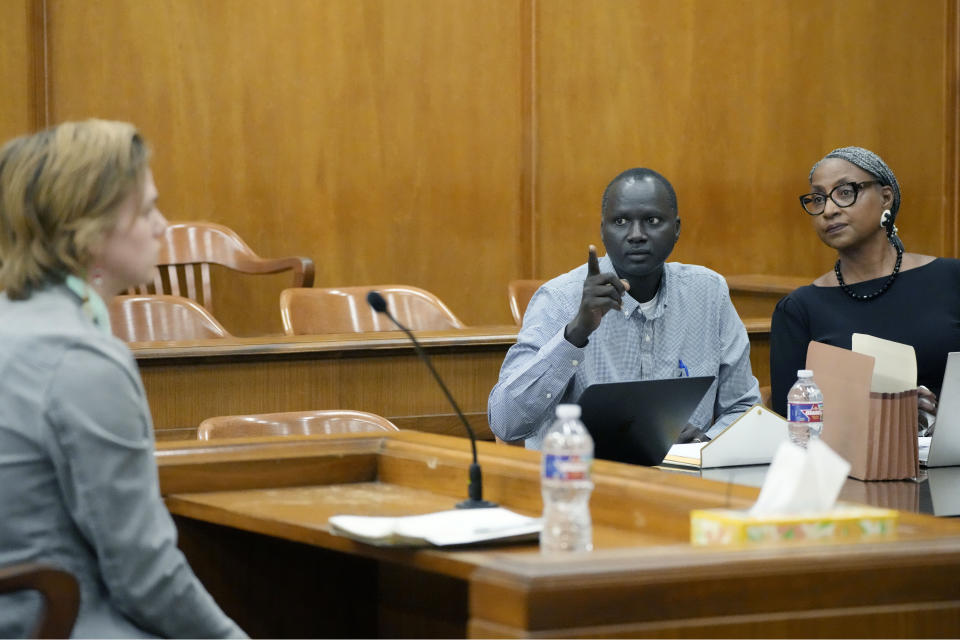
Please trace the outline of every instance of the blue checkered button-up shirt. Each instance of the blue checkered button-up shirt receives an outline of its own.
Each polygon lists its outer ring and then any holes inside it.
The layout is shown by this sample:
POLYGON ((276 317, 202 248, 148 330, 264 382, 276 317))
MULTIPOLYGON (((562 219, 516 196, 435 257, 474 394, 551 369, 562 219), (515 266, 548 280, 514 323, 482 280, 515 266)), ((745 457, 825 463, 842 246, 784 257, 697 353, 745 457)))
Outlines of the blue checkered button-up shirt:
MULTIPOLYGON (((578 313, 587 268, 585 264, 544 284, 529 302, 517 343, 510 348, 501 369, 499 380, 489 396, 488 417, 493 433, 505 440, 526 439, 526 447, 537 449, 559 403, 576 402, 587 386, 596 383, 677 377, 681 360, 691 376, 716 376, 716 380, 689 420, 713 437, 760 400, 758 383, 750 368, 748 335, 730 300, 725 278, 705 267, 666 262, 655 308, 646 315, 636 300, 625 294, 620 311, 608 311, 584 348, 578 348, 564 338, 564 328, 578 313)), ((599 260, 601 272, 616 273, 608 257, 599 260)))

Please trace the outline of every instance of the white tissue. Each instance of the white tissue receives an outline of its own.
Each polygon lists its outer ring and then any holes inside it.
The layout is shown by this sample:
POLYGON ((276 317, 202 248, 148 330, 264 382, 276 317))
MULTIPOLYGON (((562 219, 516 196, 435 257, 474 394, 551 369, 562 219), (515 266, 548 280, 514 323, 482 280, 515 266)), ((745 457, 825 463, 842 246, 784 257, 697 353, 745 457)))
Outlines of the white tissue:
POLYGON ((806 450, 789 442, 782 443, 775 453, 757 501, 750 511, 750 515, 759 517, 813 513, 819 513, 831 510, 834 506, 851 467, 849 463, 819 439, 811 439, 806 450))

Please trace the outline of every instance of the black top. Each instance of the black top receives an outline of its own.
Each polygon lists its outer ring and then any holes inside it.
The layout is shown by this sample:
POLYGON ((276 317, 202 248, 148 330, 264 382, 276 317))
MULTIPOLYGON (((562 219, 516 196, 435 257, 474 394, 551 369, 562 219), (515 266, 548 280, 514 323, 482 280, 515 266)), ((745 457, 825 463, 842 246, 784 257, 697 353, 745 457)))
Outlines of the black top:
MULTIPOLYGON (((779 301, 772 316, 770 355, 773 410, 786 416, 786 395, 796 379, 797 370, 805 368, 807 346, 810 340, 850 349, 853 333, 861 333, 914 346, 917 355, 918 384, 924 385, 939 396, 948 352, 960 350, 960 260, 938 258, 926 265, 901 272, 888 290, 876 298, 865 301, 852 299, 838 287, 805 286, 797 289, 779 301)), ((868 294, 883 285, 884 277, 850 285, 857 294, 868 294)))

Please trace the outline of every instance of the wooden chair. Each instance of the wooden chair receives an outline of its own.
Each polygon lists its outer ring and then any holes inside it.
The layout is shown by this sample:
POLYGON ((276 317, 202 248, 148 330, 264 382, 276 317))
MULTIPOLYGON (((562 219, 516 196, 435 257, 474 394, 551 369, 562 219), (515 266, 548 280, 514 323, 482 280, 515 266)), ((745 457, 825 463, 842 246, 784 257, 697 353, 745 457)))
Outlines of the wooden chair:
POLYGON ((394 424, 381 416, 364 412, 345 410, 317 410, 313 411, 292 412, 252 415, 221 416, 206 419, 198 426, 198 439, 203 440, 246 437, 291 435, 336 434, 399 430, 394 424))
POLYGON ((41 595, 44 602, 37 622, 29 637, 34 638, 69 638, 74 626, 80 603, 78 583, 73 575, 64 570, 37 564, 17 564, 0 569, 0 594, 26 590, 37 590, 41 595))
POLYGON ((117 296, 112 299, 110 305, 110 320, 114 335, 127 342, 193 340, 198 339, 231 337, 224 327, 205 309, 190 299, 178 296, 164 295, 134 295, 132 296, 117 296))
POLYGON ((281 292, 280 303, 285 335, 371 332, 396 330, 396 326, 384 315, 376 312, 367 304, 366 297, 370 290, 377 290, 382 294, 395 317, 411 330, 439 330, 464 328, 464 324, 432 293, 408 285, 379 285, 330 288, 291 288, 281 292))
POLYGON ((210 264, 220 265, 241 273, 254 274, 268 274, 293 270, 293 287, 312 287, 314 276, 314 265, 311 259, 304 257, 287 257, 272 259, 261 258, 232 230, 222 225, 205 222, 184 222, 172 224, 166 229, 164 245, 161 249, 153 284, 140 286, 128 293, 183 295, 195 301, 213 312, 210 273, 210 264))
POLYGON ((761 403, 765 408, 772 409, 772 403, 771 405, 772 395, 772 388, 769 384, 764 386, 760 386, 761 403))
POLYGON ((523 316, 531 298, 537 290, 545 281, 532 279, 521 279, 519 280, 514 280, 508 283, 508 293, 510 308, 514 321, 518 325, 522 325, 523 316))

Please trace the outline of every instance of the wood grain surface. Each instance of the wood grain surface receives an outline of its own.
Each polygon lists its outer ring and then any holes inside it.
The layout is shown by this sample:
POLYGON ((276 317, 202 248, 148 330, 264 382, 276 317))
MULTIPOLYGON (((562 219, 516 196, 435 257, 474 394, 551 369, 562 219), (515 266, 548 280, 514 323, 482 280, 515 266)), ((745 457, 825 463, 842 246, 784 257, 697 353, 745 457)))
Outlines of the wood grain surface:
MULTIPOLYGON (((362 334, 190 341, 182 343, 140 343, 131 345, 141 371, 157 434, 172 430, 172 438, 194 438, 198 424, 207 417, 321 409, 351 409, 371 412, 389 418, 402 428, 415 428, 442 433, 464 433, 448 401, 406 336, 399 331, 362 334)), ((486 419, 487 397, 497 379, 506 350, 515 342, 517 327, 511 326, 417 333, 438 372, 481 438, 493 439, 486 419)))
POLYGON ((536 276, 554 274, 586 260, 586 244, 599 241, 599 206, 602 189, 623 168, 646 165, 666 175, 676 187, 683 228, 673 259, 709 266, 728 276, 743 273, 813 276, 829 270, 832 253, 818 241, 796 197, 806 191, 810 166, 832 148, 856 144, 879 152, 896 173, 904 193, 900 231, 907 248, 923 253, 952 256, 950 242, 938 232, 948 214, 940 197, 957 175, 947 175, 948 120, 953 121, 957 105, 943 111, 956 78, 945 43, 956 26, 945 19, 953 1, 906 3, 896 0, 869 0, 754 3, 734 0, 650 0, 641 3, 560 0, 538 3, 538 152, 537 209, 540 250, 536 276), (912 37, 922 46, 902 47, 912 37))
MULTIPOLYGON (((209 220, 233 227, 260 256, 307 255, 316 260, 316 286, 340 286, 402 281, 435 292, 471 324, 508 320, 504 288, 517 269, 518 251, 509 248, 517 231, 520 196, 520 14, 516 2, 421 0, 287 0, 283 1, 106 0, 98 3, 49 1, 53 121, 96 115, 136 121, 155 146, 154 172, 161 195, 160 206, 171 220, 209 220)), ((277 300, 279 289, 246 277, 218 287, 218 318, 236 336, 282 331, 277 300)))
MULTIPOLYGON (((403 282, 435 292, 468 326, 510 322, 505 288, 510 279, 552 277, 584 262, 588 243, 599 243, 599 196, 610 178, 627 167, 644 164, 663 172, 676 186, 684 229, 673 259, 706 265, 726 275, 759 274, 812 278, 830 269, 831 252, 819 243, 797 201, 812 163, 834 147, 856 143, 878 151, 895 170, 904 192, 898 227, 909 251, 956 257, 960 174, 958 0, 820 0, 756 2, 744 0, 346 0, 263 2, 256 0, 10 0, 0 4, 4 99, 0 104, 0 133, 4 138, 47 123, 93 116, 136 121, 152 143, 161 207, 171 220, 206 219, 233 227, 261 256, 308 255, 316 261, 318 287, 403 282)), ((279 277, 235 278, 216 272, 218 318, 236 335, 280 334, 279 277)))
MULTIPOLYGON (((743 508, 755 499, 757 490, 634 466, 598 461, 594 467, 595 489, 591 501, 597 547, 593 553, 543 557, 534 544, 484 548, 408 550, 372 547, 331 534, 325 519, 335 513, 395 515, 448 508, 464 495, 470 447, 462 439, 410 432, 232 441, 219 447, 204 443, 169 443, 158 448, 161 489, 177 519, 185 549, 198 549, 246 531, 242 551, 256 565, 265 553, 276 561, 313 563, 320 553, 339 565, 354 557, 368 587, 367 614, 376 618, 378 636, 455 635, 520 637, 627 636, 805 636, 860 637, 867 635, 902 637, 955 635, 959 615, 960 523, 902 512, 895 541, 854 544, 797 544, 777 547, 695 548, 689 545, 689 509, 719 506, 743 508), (210 486, 206 480, 217 467, 240 470, 245 466, 260 471, 210 486), (388 579, 377 580, 367 575, 371 560, 388 579), (350 465, 332 461, 360 460, 352 477, 342 475, 350 465), (278 541, 286 541, 282 557, 274 553, 278 541), (313 470, 291 485, 300 468, 313 470)), ((539 455, 535 452, 480 442, 487 498, 523 513, 539 513, 539 455)), ((223 544, 213 556, 190 556, 201 577, 216 574, 214 595, 223 602, 249 603, 264 586, 260 581, 240 579, 223 544), (224 570, 238 579, 224 584, 224 570)), ((299 629, 310 636, 346 615, 299 619, 299 629)), ((270 614, 259 616, 259 627, 271 630, 270 614)), ((292 623, 285 610, 280 624, 292 623)))
POLYGON ((39 3, 35 0, 8 0, 0 3, 0 49, 4 63, 0 67, 0 84, 3 88, 3 98, 0 102, 0 145, 15 136, 21 135, 42 126, 43 105, 38 102, 38 94, 43 88, 42 64, 43 58, 38 59, 37 41, 42 45, 43 33, 42 19, 37 24, 36 15, 39 3), (34 122, 37 115, 42 119, 40 123, 34 122), (39 61, 41 76, 37 75, 39 61))

